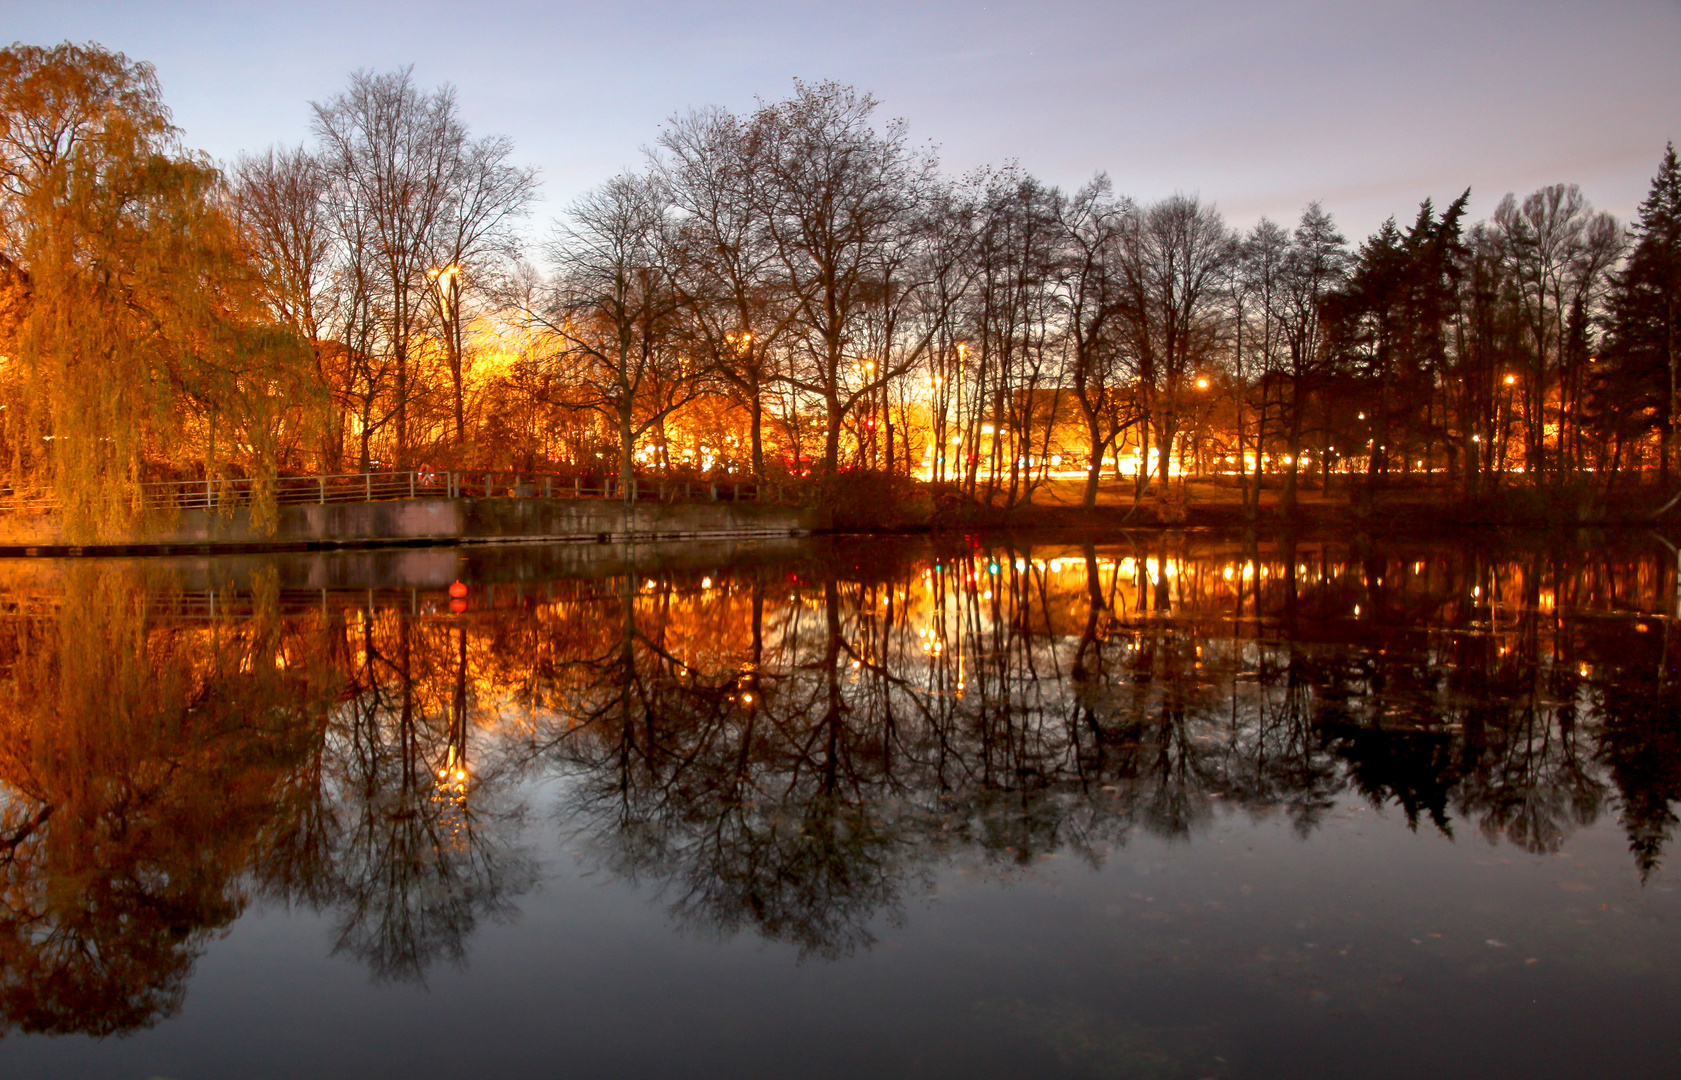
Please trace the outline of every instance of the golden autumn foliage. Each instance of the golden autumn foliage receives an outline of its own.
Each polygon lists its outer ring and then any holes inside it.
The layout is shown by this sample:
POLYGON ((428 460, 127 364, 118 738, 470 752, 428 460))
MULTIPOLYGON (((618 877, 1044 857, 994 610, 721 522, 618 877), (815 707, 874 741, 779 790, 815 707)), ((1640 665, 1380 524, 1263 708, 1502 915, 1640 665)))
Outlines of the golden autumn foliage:
POLYGON ((72 534, 90 538, 131 523, 142 510, 138 484, 177 474, 272 476, 277 458, 309 421, 313 400, 310 356, 295 334, 274 324, 261 305, 258 284, 224 208, 221 176, 207 160, 182 148, 150 67, 92 45, 16 46, 0 51, 0 264, 0 387, 7 406, 0 426, 15 484, 55 493, 72 534))
POLYGON ((52 617, 8 620, 0 629, 0 936, 0 1031, 115 1033, 146 1026, 178 1009, 191 966, 216 932, 237 917, 247 903, 243 879, 277 811, 284 814, 285 782, 306 754, 324 704, 311 697, 304 669, 284 669, 272 661, 280 646, 270 624, 258 618, 233 631, 161 624, 149 615, 145 582, 86 569, 66 575, 62 605, 52 617))

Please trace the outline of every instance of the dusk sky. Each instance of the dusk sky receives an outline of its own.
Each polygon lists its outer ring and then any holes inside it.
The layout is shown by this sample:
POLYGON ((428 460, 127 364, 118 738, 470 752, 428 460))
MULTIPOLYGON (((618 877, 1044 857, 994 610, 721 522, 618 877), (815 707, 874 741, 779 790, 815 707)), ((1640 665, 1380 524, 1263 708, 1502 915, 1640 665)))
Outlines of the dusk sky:
POLYGON ((1602 0, 1596 3, 998 3, 431 3, 0 3, 5 38, 40 44, 87 39, 153 63, 188 143, 218 158, 308 138, 309 104, 339 91, 351 70, 412 64, 422 86, 453 82, 473 131, 511 136, 519 159, 540 168, 544 195, 530 223, 534 236, 580 191, 639 161, 666 116, 709 103, 740 110, 788 95, 794 78, 841 80, 876 94, 884 116, 905 117, 915 140, 935 143, 948 175, 1013 159, 1048 182, 1073 186, 1104 169, 1120 191, 1148 200, 1182 190, 1215 201, 1236 226, 1265 214, 1290 222, 1308 200, 1320 198, 1355 242, 1391 214, 1408 219, 1425 195, 1444 202, 1471 186, 1474 217, 1487 216, 1503 192, 1574 180, 1595 205, 1626 218, 1642 196, 1667 141, 1681 136, 1681 0, 1602 0))

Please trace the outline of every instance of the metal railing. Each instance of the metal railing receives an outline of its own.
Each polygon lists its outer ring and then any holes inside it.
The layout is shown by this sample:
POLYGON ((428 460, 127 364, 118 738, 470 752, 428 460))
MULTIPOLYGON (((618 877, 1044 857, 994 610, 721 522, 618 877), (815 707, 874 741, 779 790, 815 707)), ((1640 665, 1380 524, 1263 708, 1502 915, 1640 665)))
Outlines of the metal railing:
MULTIPOLYGON (((272 482, 276 505, 355 503, 422 498, 547 498, 620 500, 629 502, 780 501, 785 493, 779 488, 747 482, 638 477, 622 484, 617 477, 587 478, 580 474, 411 470, 276 478, 272 482)), ((142 483, 139 494, 146 509, 229 509, 251 505, 258 495, 258 480, 237 478, 142 483)), ((47 493, 0 493, 0 513, 49 513, 59 509, 58 500, 47 493)))
POLYGON ((448 477, 448 497, 528 497, 672 502, 681 501, 782 501, 784 491, 772 485, 761 486, 752 482, 673 479, 641 476, 622 483, 617 477, 587 478, 578 474, 542 473, 510 473, 462 471, 439 475, 448 477))

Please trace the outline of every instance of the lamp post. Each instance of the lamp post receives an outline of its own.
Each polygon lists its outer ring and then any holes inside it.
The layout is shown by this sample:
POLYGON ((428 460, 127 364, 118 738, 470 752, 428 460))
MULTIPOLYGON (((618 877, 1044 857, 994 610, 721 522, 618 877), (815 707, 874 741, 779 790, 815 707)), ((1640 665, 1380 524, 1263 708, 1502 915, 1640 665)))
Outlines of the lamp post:
MULTIPOLYGON (((879 456, 878 426, 881 421, 878 411, 877 393, 872 388, 867 395, 868 407, 868 465, 871 470, 877 468, 879 456)), ((867 384, 875 382, 875 373, 876 365, 874 361, 864 362, 865 379, 867 384)))
MULTIPOLYGON (((1193 430, 1194 442, 1192 456, 1193 467, 1204 474, 1207 470, 1203 459, 1206 448, 1205 444, 1212 406, 1205 396, 1199 401, 1196 414, 1196 422, 1193 430)), ((1193 383, 1198 392, 1206 392, 1210 387, 1210 379, 1205 376, 1198 376, 1193 383)), ((1184 477, 1182 482, 1188 486, 1189 478, 1184 477)))
MULTIPOLYGON (((962 403, 962 393, 965 377, 966 343, 959 342, 957 346, 958 357, 955 394, 956 418, 960 439, 963 433, 964 421, 962 403)), ((960 452, 957 463, 960 479, 964 472, 962 468, 964 461, 960 452)))
MULTIPOLYGON (((1509 438, 1512 426, 1515 390, 1518 381, 1516 375, 1508 373, 1503 378, 1503 384, 1506 388, 1504 396, 1504 416, 1500 424, 1498 452, 1500 460, 1499 471, 1506 471, 1509 438)), ((1529 464, 1526 453, 1525 466, 1529 464)))

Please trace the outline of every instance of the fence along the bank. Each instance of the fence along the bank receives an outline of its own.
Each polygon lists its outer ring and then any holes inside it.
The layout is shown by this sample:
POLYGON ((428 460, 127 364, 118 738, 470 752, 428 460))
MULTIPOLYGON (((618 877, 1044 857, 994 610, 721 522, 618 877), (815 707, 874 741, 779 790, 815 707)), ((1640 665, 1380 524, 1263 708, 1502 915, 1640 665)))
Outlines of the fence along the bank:
MULTIPOLYGON (((750 482, 635 478, 624 485, 614 476, 598 480, 577 474, 411 470, 407 471, 282 477, 272 480, 276 505, 352 503, 422 498, 527 498, 610 499, 629 501, 783 501, 784 491, 750 482)), ((252 505, 257 495, 259 481, 247 478, 154 482, 141 485, 140 496, 146 509, 225 509, 252 505)), ((0 512, 49 513, 60 508, 57 499, 47 494, 21 494, 9 491, 0 496, 0 512)))

